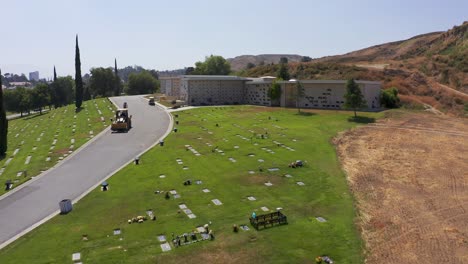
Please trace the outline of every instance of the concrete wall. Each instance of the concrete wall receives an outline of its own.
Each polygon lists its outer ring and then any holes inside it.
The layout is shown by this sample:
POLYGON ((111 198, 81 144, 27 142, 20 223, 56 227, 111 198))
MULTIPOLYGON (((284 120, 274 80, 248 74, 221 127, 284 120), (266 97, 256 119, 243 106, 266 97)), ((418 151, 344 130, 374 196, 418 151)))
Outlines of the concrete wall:
POLYGON ((187 104, 192 105, 213 105, 236 104, 245 104, 244 97, 245 91, 244 80, 190 80, 183 81, 187 94, 187 104))
POLYGON ((268 96, 268 92, 271 86, 271 82, 261 82, 257 83, 253 82, 254 83, 246 83, 246 87, 245 102, 247 104, 256 105, 271 106, 271 101, 269 97, 268 96))
MULTIPOLYGON (((344 95, 346 92, 346 81, 325 81, 321 82, 305 81, 301 81, 304 96, 300 98, 297 98, 297 83, 282 82, 282 87, 281 106, 286 107, 316 108, 335 109, 343 109, 345 100, 344 95)), ((380 84, 372 82, 361 82, 357 81, 367 103, 369 110, 380 107, 379 99, 380 95, 380 84)))

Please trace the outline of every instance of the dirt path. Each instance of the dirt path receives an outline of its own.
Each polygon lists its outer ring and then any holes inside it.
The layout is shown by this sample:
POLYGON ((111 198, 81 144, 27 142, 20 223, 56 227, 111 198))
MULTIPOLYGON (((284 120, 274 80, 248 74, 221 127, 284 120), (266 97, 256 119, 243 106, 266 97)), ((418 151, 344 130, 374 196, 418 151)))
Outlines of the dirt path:
POLYGON ((339 156, 348 177, 349 184, 355 195, 359 211, 359 223, 367 248, 366 263, 468 263, 468 120, 420 113, 416 114, 412 113, 395 118, 388 118, 378 123, 346 132, 335 139, 339 156))

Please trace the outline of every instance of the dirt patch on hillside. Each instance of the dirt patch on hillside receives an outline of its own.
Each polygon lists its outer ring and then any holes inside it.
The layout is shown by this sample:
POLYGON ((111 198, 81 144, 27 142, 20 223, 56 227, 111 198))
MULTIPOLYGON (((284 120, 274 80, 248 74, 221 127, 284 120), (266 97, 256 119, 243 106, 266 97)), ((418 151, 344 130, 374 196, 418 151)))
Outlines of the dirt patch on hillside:
POLYGON ((338 155, 347 174, 349 184, 355 196, 359 213, 358 223, 362 231, 362 236, 366 243, 366 263, 468 263, 468 120, 420 113, 412 113, 381 120, 377 123, 345 132, 335 139, 338 155))

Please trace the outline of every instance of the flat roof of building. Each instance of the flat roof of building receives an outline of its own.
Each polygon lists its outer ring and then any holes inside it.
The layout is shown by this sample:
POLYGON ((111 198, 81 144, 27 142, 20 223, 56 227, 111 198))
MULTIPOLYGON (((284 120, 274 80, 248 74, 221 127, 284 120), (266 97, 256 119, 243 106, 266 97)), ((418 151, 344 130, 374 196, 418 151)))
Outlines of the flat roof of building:
MULTIPOLYGON (((304 84, 312 83, 313 84, 346 84, 347 82, 347 80, 299 80, 300 82, 304 84)), ((356 83, 361 84, 381 84, 381 82, 376 81, 356 80, 355 81, 356 83)), ((294 80, 285 81, 281 81, 278 83, 294 83, 298 81, 298 80, 292 79, 294 80)))
POLYGON ((237 76, 225 75, 182 75, 181 78, 187 80, 230 80, 247 81, 250 79, 242 77, 237 76))

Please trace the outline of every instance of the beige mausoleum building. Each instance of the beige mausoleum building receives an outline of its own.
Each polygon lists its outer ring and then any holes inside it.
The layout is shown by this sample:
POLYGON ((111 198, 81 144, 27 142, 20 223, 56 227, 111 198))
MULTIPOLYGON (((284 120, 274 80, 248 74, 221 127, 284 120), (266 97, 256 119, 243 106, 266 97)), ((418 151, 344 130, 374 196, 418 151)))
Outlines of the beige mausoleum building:
MULTIPOLYGON (((247 78, 235 76, 214 76, 192 75, 183 75, 176 77, 168 77, 160 78, 161 86, 161 92, 169 96, 173 96, 180 100, 185 101, 187 105, 215 105, 246 104, 268 106, 337 109, 342 109, 345 101, 344 96, 346 89, 346 80, 298 80, 280 81, 281 89, 281 99, 273 101, 269 98, 268 93, 275 78, 270 76, 255 78, 247 78), (302 87, 302 96, 297 96, 297 85, 299 81, 302 87)), ((356 80, 366 101, 368 110, 376 109, 380 108, 381 82, 356 80)))

